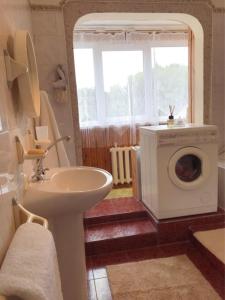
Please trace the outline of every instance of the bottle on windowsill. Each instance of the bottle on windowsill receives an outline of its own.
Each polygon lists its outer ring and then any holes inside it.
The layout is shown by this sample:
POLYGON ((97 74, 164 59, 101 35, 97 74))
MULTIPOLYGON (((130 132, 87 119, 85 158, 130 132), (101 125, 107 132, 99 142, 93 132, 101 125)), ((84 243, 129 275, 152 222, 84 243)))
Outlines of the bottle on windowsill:
POLYGON ((172 115, 170 115, 167 121, 168 128, 169 127, 173 127, 174 125, 174 116, 172 115))
POLYGON ((169 108, 170 114, 168 118, 167 123, 168 127, 173 127, 175 122, 174 121, 174 117, 173 113, 174 113, 175 106, 169 105, 169 108))

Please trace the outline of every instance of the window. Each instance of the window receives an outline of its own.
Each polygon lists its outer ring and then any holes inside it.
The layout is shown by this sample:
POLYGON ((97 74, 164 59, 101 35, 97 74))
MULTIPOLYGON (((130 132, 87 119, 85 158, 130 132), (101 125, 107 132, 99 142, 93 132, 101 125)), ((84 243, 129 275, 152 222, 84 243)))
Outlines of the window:
POLYGON ((175 111, 176 115, 181 117, 186 118, 188 106, 188 47, 156 47, 152 49, 152 57, 154 57, 153 70, 154 75, 157 86, 155 87, 156 97, 159 104, 158 108, 159 118, 163 122, 168 116, 168 105, 170 104, 175 105, 176 110, 175 111))
POLYGON ((168 118, 169 110, 169 105, 175 105, 175 113, 177 117, 185 118, 187 114, 188 104, 188 58, 187 33, 124 33, 125 32, 112 34, 108 33, 75 33, 75 47, 74 52, 80 122, 81 127, 87 127, 131 124, 130 122, 142 124, 147 123, 152 123, 160 121, 164 122, 168 118))
MULTIPOLYGON (((143 97, 144 97, 143 84, 141 90, 142 94, 139 98, 138 91, 138 86, 133 86, 134 78, 139 74, 143 75, 143 56, 142 51, 132 51, 123 50, 119 51, 102 51, 103 73, 103 81, 105 100, 106 107, 105 116, 108 122, 113 123, 120 121, 126 121, 126 118, 132 113, 136 117, 144 114, 144 110, 135 109, 139 107, 131 107, 131 104, 136 105, 139 99, 140 104, 144 104, 143 97), (132 101, 130 101, 131 93, 133 97, 132 101), (118 74, 118 65, 119 67, 119 74, 118 74)), ((141 80, 143 81, 143 76, 141 76, 141 80)), ((139 82, 140 86, 141 88, 141 82, 139 82)))
POLYGON ((94 67, 93 60, 93 49, 76 49, 76 74, 78 90, 78 103, 79 109, 80 123, 82 124, 86 122, 95 122, 97 119, 97 111, 95 85, 94 67))

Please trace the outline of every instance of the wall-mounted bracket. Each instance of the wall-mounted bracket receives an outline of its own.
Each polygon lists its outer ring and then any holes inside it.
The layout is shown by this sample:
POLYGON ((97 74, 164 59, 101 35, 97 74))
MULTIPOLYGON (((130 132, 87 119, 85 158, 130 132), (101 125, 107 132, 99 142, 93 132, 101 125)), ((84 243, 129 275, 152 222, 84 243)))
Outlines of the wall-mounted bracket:
POLYGON ((25 207, 18 202, 17 199, 13 198, 12 201, 12 203, 14 207, 15 221, 17 229, 21 224, 22 222, 20 215, 19 214, 20 212, 24 215, 26 219, 26 223, 37 223, 41 225, 45 228, 48 229, 48 223, 47 219, 44 218, 32 213, 26 209, 25 208, 25 207))
POLYGON ((7 50, 4 50, 4 54, 6 70, 7 80, 7 82, 10 89, 12 86, 13 81, 20 76, 28 72, 28 70, 27 66, 19 63, 10 56, 7 50))

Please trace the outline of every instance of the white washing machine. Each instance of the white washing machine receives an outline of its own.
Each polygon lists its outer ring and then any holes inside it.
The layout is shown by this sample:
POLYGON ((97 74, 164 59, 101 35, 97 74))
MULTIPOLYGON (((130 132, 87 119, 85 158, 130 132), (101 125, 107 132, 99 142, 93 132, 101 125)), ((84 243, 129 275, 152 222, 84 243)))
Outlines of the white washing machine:
POLYGON ((163 126, 148 126, 140 128, 141 164, 142 196, 142 200, 147 207, 158 219, 162 219, 176 217, 206 213, 217 211, 218 193, 218 173, 217 160, 218 162, 217 129, 215 125, 198 125, 190 124, 183 127, 178 127, 168 128, 167 125, 163 126))

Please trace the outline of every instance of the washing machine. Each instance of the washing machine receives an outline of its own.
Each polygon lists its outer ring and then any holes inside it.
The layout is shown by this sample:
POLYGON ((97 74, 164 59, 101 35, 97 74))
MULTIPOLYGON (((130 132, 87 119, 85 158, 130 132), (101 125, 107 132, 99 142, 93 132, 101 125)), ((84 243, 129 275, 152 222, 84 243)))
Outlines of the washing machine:
POLYGON ((218 138, 217 127, 213 125, 202 125, 190 124, 183 127, 173 127, 169 129, 167 125, 159 126, 148 126, 140 128, 141 164, 142 196, 142 200, 147 208, 154 214, 157 219, 161 219, 200 214, 213 212, 217 211, 218 193, 218 169, 217 165, 218 157, 218 147, 217 142, 218 138))

